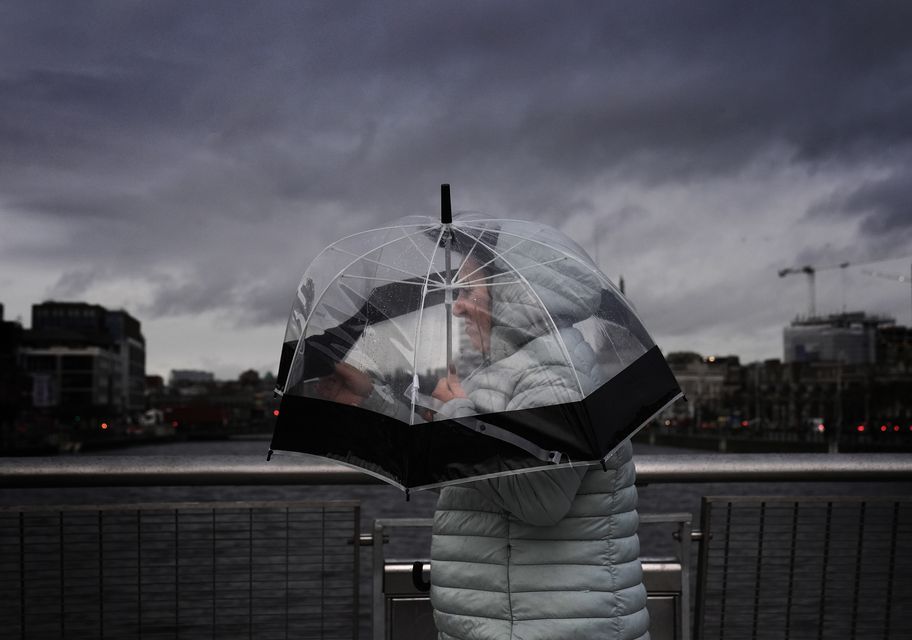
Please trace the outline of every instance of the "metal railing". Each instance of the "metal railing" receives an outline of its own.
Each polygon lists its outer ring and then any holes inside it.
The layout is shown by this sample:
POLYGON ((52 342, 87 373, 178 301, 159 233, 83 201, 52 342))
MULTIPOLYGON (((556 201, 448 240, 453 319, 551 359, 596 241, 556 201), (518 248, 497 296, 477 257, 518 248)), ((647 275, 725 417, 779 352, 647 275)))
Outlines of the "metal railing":
MULTIPOLYGON (((0 488, 148 486, 281 485, 364 485, 383 484, 381 480, 343 465, 306 463, 288 457, 278 456, 269 462, 235 456, 198 456, 188 457, 150 456, 83 456, 73 457, 0 458, 0 488)), ((635 457, 637 480, 640 484, 660 483, 838 481, 899 481, 912 479, 912 454, 691 454, 683 455, 644 455, 635 457)))

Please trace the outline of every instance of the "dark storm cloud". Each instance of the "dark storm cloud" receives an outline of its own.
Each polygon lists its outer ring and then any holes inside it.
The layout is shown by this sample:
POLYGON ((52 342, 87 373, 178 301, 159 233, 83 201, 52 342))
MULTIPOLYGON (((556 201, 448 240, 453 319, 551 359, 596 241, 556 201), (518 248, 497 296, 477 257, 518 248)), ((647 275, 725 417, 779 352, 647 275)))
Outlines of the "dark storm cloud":
MULTIPOLYGON (((558 224, 568 213, 600 210, 579 186, 600 177, 650 184, 687 183, 736 174, 775 149, 808 168, 906 157, 912 141, 912 46, 908 35, 912 6, 907 3, 674 3, 356 3, 302 2, 186 4, 181 2, 6 4, 0 11, 0 202, 8 211, 62 221, 73 238, 69 248, 47 258, 75 264, 80 278, 61 279, 56 290, 85 288, 95 270, 85 256, 106 255, 120 273, 149 278, 151 315, 234 309, 247 322, 271 322, 286 313, 279 292, 294 286, 299 275, 283 273, 283 265, 354 229, 434 205, 436 183, 452 180, 458 209, 462 198, 501 203, 503 214, 517 211, 558 224), (157 264, 183 268, 184 280, 155 281, 157 264)), ((898 194, 872 188, 844 197, 841 212, 863 215, 862 231, 874 235, 902 222, 898 194)))
POLYGON ((884 235, 896 233, 912 233, 912 175, 905 173, 861 187, 846 198, 842 208, 843 213, 861 213, 866 215, 861 224, 862 230, 869 234, 884 235))
POLYGON ((212 273, 204 280, 189 282, 179 282, 170 277, 155 277, 151 302, 138 309, 142 316, 150 319, 168 316, 182 316, 211 311, 218 312, 230 326, 243 327, 273 323, 283 319, 290 312, 291 300, 286 283, 251 277, 238 278, 234 274, 212 273))
POLYGON ((814 205, 808 210, 808 217, 821 219, 832 218, 846 218, 858 220, 858 229, 865 244, 879 247, 882 251, 900 247, 912 241, 912 172, 903 167, 888 177, 865 182, 855 188, 842 190, 814 205))
POLYGON ((53 286, 48 290, 48 299, 72 299, 81 297, 89 288, 93 283, 109 274, 105 274, 92 270, 77 270, 64 273, 53 286))
MULTIPOLYGON (((905 115, 909 106, 910 63, 908 39, 903 24, 908 8, 827 6, 814 11, 781 4, 736 5, 704 3, 696 9, 641 3, 632 8, 603 4, 580 14, 547 15, 533 11, 488 26, 470 25, 492 36, 454 47, 462 57, 440 58, 469 18, 457 19, 442 46, 429 50, 431 62, 441 65, 439 94, 456 100, 451 126, 442 125, 442 149, 454 149, 456 157, 487 157, 509 144, 532 163, 546 164, 551 171, 576 175, 617 167, 648 178, 735 170, 771 144, 787 144, 798 157, 817 160, 864 151, 874 145, 894 146, 908 142, 912 129, 905 115), (525 28, 529 23, 540 25, 536 31, 525 28)), ((416 142, 430 144, 434 138, 421 137, 416 142)))
MULTIPOLYGON (((674 4, 641 3, 633 7, 603 3, 559 11, 549 2, 491 9, 490 3, 392 6, 273 3, 266 7, 193 10, 182 4, 157 4, 128 10, 104 3, 95 13, 34 17, 25 27, 69 34, 63 44, 45 42, 44 65, 5 76, 2 87, 7 126, 17 130, 15 112, 31 132, 92 138, 92 126, 123 141, 132 133, 191 134, 187 148, 209 133, 218 136, 217 148, 231 153, 272 132, 306 144, 313 133, 339 131, 355 134, 373 125, 395 133, 397 121, 406 121, 405 135, 381 141, 382 151, 394 153, 394 167, 423 164, 395 154, 452 148, 454 157, 484 156, 508 143, 547 163, 570 171, 619 163, 641 151, 660 156, 690 151, 691 163, 705 160, 714 171, 722 163, 705 151, 749 157, 763 142, 784 141, 811 158, 866 143, 907 141, 912 127, 908 120, 910 65, 908 39, 903 29, 912 13, 904 3, 795 8, 792 3, 737 6, 725 2, 684 9, 674 4), (53 58, 55 45, 66 58, 53 58), (89 131, 67 128, 68 121, 89 131)), ((10 52, 26 34, 19 31, 5 49, 10 52)))

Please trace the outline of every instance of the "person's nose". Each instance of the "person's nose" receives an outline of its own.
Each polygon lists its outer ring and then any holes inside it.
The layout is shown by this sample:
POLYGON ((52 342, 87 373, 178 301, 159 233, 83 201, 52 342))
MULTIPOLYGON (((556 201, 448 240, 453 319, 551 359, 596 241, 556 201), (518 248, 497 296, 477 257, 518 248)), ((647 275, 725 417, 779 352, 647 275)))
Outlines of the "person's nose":
POLYGON ((456 298, 452 307, 452 312, 454 316, 461 317, 466 314, 466 303, 463 297, 461 296, 456 298))

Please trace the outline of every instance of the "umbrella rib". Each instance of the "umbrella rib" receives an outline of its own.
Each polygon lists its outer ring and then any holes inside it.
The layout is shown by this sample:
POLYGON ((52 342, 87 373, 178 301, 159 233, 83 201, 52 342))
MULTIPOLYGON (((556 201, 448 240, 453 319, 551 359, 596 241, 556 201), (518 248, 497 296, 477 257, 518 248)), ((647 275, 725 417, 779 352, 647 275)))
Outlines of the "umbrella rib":
MULTIPOLYGON (((581 257, 565 250, 538 239, 503 230, 498 230, 496 235, 504 235, 513 237, 538 244, 550 250, 560 254, 584 266, 602 279, 604 278, 597 268, 581 259, 581 257)), ((470 224, 464 224, 463 226, 469 228, 485 231, 491 231, 487 227, 479 226, 474 226, 470 224)), ((609 282, 612 288, 615 286, 609 282)))
MULTIPOLYGON (((517 273, 527 269, 534 268, 560 261, 568 257, 565 253, 549 245, 540 243, 556 251, 563 254, 560 258, 556 258, 545 262, 535 264, 522 268, 513 268, 517 273)), ((510 247, 500 255, 502 256, 514 250, 525 242, 531 241, 536 242, 533 238, 529 238, 514 234, 509 234, 522 240, 510 247)), ((492 259, 457 282, 461 283, 468 281, 467 278, 492 263, 495 259, 492 259)), ((500 274, 493 275, 471 281, 474 283, 481 282, 488 279, 499 277, 500 274)), ((488 230, 484 227, 471 227, 477 229, 488 230)), ((481 242, 479 238, 475 242, 481 242)), ((504 234, 499 231, 498 235, 504 234)), ((468 227, 469 225, 463 225, 468 227)))
MULTIPOLYGON (((441 225, 440 231, 428 264, 428 271, 425 278, 415 331, 414 350, 412 368, 413 378, 416 377, 417 373, 417 364, 420 342, 420 333, 422 325, 424 307, 428 291, 428 283, 433 265, 433 261, 442 239, 443 235, 446 230, 446 226, 441 225)), ((411 404, 409 416, 410 425, 414 424, 416 398, 415 389, 417 386, 413 380, 413 391, 410 398, 411 404)))
MULTIPOLYGON (((495 257, 490 260, 462 278, 461 282, 466 282, 469 277, 482 270, 496 260, 499 255, 502 259, 503 255, 521 245, 525 242, 525 238, 521 238, 522 241, 516 243, 501 254, 496 251, 478 238, 477 243, 485 246, 495 254, 495 257)), ((518 272, 518 269, 513 269, 518 272)))
MULTIPOLYGON (((420 275, 412 273, 406 270, 390 265, 381 262, 375 259, 366 257, 366 254, 359 255, 355 253, 337 247, 333 247, 334 250, 349 256, 356 257, 356 260, 352 261, 348 266, 360 260, 366 262, 372 263, 407 275, 411 277, 421 279, 420 275)), ((346 274, 342 273, 338 277, 346 274)), ((376 248, 371 250, 372 251, 376 250, 376 248)))
POLYGON ((357 232, 340 238, 326 248, 332 248, 335 244, 366 234, 371 234, 382 231, 393 230, 401 230, 414 227, 421 227, 422 231, 433 228, 436 224, 428 222, 430 223, 418 223, 402 225, 396 225, 384 227, 374 228, 357 232))
MULTIPOLYGON (((336 251, 357 258, 345 268, 347 268, 359 260, 372 263, 407 275, 413 278, 422 278, 420 274, 415 274, 392 265, 386 264, 374 259, 366 257, 367 254, 394 242, 401 240, 403 238, 398 238, 395 240, 375 248, 374 248, 364 254, 359 255, 353 252, 343 249, 337 247, 333 247, 336 251)), ((344 274, 343 270, 337 277, 339 277, 344 274)))
POLYGON ((342 273, 339 278, 366 280, 371 281, 394 283, 421 286, 423 283, 419 281, 403 280, 357 275, 342 273))
MULTIPOLYGON (((613 350, 618 361, 619 361, 625 368, 628 364, 622 356, 610 334, 608 331, 604 331, 604 336, 610 344, 613 350)), ((611 323, 616 325, 616 323, 611 323)))
MULTIPOLYGON (((340 277, 339 286, 346 289, 359 298, 365 303, 369 303, 369 296, 365 297, 348 285, 341 281, 341 275, 340 277)), ((396 325, 390 317, 385 318, 391 322, 390 326, 397 331, 402 338, 405 339, 405 335, 396 325)), ((360 357, 366 358, 374 365, 374 369, 378 368, 374 359, 369 354, 364 354, 360 357)), ((365 329, 367 327, 367 318, 359 315, 358 318, 364 322, 365 329)), ((357 340, 349 342, 349 347, 352 348, 357 344, 357 340)), ((392 340, 397 336, 390 336, 389 339, 392 340)), ((411 284, 419 284, 417 283, 408 283, 411 284)))
POLYGON ((422 256, 426 260, 430 263, 430 259, 423 251, 413 239, 412 235, 408 235, 407 237, 411 243, 415 248, 422 256))
MULTIPOLYGON (((604 281, 621 302, 625 304, 636 319, 639 321, 639 316, 626 299, 611 281, 604 277, 598 269, 591 266, 577 256, 569 253, 560 248, 548 244, 542 241, 506 231, 498 231, 498 235, 507 235, 521 239, 531 241, 563 255, 567 258, 572 260, 591 271, 598 278, 604 281)), ((625 362, 616 346, 610 336, 606 336, 611 344, 617 358, 622 364, 625 362)), ((487 229, 484 227, 473 227, 469 223, 464 226, 483 230, 487 229)), ((524 222, 516 220, 515 222, 524 222)))
MULTIPOLYGON (((457 274, 461 271, 472 255, 478 243, 477 238, 474 243, 470 249, 465 255, 456 270, 456 277, 451 281, 450 285, 451 287, 455 285, 460 281, 457 274)), ((444 289, 446 289, 446 282, 440 284, 444 284, 444 289)))
MULTIPOLYGON (((585 393, 583 389, 576 370, 567 348, 551 315, 538 294, 527 280, 522 274, 517 272, 517 274, 524 283, 530 292, 536 299, 553 329, 558 344, 564 355, 576 381, 580 394, 581 399, 585 397, 585 393)), ((479 243, 483 244, 486 248, 500 258, 512 271, 516 271, 515 267, 494 248, 483 241, 479 239, 479 243)))
MULTIPOLYGON (((310 311, 302 326, 302 330, 296 345, 296 351, 289 366, 289 372, 283 392, 287 391, 289 382, 292 378, 291 373, 302 351, 298 349, 301 340, 304 336, 304 330, 324 297, 332 285, 341 277, 344 272, 360 259, 364 258, 368 254, 372 252, 385 247, 401 240, 403 238, 395 238, 371 249, 360 256, 350 252, 342 250, 335 246, 338 243, 334 243, 325 248, 324 252, 330 249, 335 249, 339 251, 355 257, 355 259, 350 262, 337 272, 335 276, 328 280, 327 284, 323 289, 318 297, 315 299, 310 311)), ((422 225, 422 230, 409 235, 416 235, 419 233, 424 233, 424 228, 422 225)))
MULTIPOLYGON (((476 281, 472 281, 468 284, 475 286, 489 287, 516 284, 524 284, 524 281, 519 280, 500 282, 491 282, 479 284, 481 280, 476 281)), ((430 288, 429 292, 443 291, 447 290, 447 286, 445 284, 438 287, 430 288)), ((454 282, 452 286, 457 288, 465 281, 454 282)))
MULTIPOLYGON (((345 277, 345 273, 341 275, 338 280, 340 289, 344 289, 345 291, 350 292, 351 296, 359 299, 361 303, 367 303, 369 296, 365 296, 356 290, 351 286, 341 279, 345 277)), ((364 320, 365 324, 367 321, 366 316, 364 320)), ((356 314, 359 316, 361 314, 356 314)))
MULTIPOLYGON (((469 237, 472 238, 473 242, 472 246, 466 254, 465 254, 456 271, 457 276, 451 283, 452 286, 458 282, 465 282, 465 276, 461 281, 458 277, 458 274, 468 262, 472 256, 476 248, 480 243, 479 238, 475 237, 470 234, 465 234, 469 237)), ((492 263, 494 260, 490 260, 479 268, 473 271, 471 275, 482 269, 492 263)), ((488 229, 481 227, 485 232, 488 229)))
MULTIPOLYGON (((530 265, 526 267, 516 269, 517 272, 524 271, 531 269, 540 267, 565 260, 567 258, 561 255, 561 257, 543 262, 530 265)), ((476 285, 490 279, 499 277, 503 274, 496 274, 477 279, 471 281, 471 284, 476 285)), ((514 284, 520 281, 514 281, 516 282, 504 283, 490 283, 491 285, 498 284, 514 284)), ((455 284, 462 284, 467 281, 463 279, 453 283, 455 284)))

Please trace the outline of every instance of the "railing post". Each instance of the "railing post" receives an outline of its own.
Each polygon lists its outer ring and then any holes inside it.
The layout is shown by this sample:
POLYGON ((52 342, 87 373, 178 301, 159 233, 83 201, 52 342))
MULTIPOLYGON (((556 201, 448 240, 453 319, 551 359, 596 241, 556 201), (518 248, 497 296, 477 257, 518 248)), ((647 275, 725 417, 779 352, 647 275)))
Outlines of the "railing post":
POLYGON ((383 545, 383 522, 379 519, 374 521, 372 541, 372 582, 373 586, 372 595, 372 640, 385 640, 386 622, 386 612, 384 588, 383 589, 385 557, 383 545))
POLYGON ((690 608, 691 604, 690 589, 690 570, 692 521, 688 520, 679 522, 679 555, 681 563, 681 605, 679 611, 679 620, 680 640, 690 640, 692 631, 690 608))

